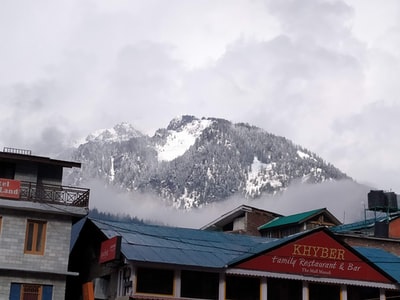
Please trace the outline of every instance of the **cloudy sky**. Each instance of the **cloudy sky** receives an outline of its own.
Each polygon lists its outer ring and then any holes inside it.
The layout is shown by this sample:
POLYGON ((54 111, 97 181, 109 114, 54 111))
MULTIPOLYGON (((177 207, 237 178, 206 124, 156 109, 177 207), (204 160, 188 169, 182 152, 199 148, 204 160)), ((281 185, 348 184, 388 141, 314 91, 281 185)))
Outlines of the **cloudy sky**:
POLYGON ((137 130, 152 135, 157 128, 166 127, 171 119, 184 113, 200 117, 220 117, 235 122, 246 122, 260 127, 271 133, 284 136, 314 152, 358 181, 375 187, 400 193, 400 1, 338 0, 129 0, 68 0, 62 1, 40 0, 35 1, 3 0, 0 5, 0 104, 0 146, 30 149, 37 155, 50 155, 99 128, 109 128, 123 121, 131 123, 137 130))

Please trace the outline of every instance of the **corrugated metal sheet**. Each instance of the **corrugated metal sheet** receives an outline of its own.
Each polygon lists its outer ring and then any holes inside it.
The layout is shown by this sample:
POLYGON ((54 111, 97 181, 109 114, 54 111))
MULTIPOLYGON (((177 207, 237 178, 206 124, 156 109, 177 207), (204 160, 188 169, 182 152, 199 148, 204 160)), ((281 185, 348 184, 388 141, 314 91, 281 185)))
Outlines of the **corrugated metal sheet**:
POLYGON ((385 272, 392 277, 398 282, 400 282, 400 257, 388 252, 378 248, 357 247, 353 247, 354 249, 385 272))
POLYGON ((359 230, 366 229, 373 227, 376 221, 381 221, 387 219, 386 215, 385 217, 381 217, 370 219, 365 220, 352 223, 335 226, 330 228, 331 231, 334 232, 338 233, 342 233, 359 230))
MULTIPOLYGON (((313 231, 300 233, 281 239, 271 239, 209 231, 193 229, 148 225, 90 219, 109 239, 119 234, 122 238, 121 253, 129 260, 141 262, 163 263, 208 268, 223 268, 228 265, 232 266, 239 261, 264 252, 284 244, 305 234, 309 234, 313 231)), ((377 248, 353 247, 360 254, 398 282, 400 282, 400 257, 377 248)))
POLYGON ((258 229, 261 230, 275 227, 288 225, 291 224, 295 224, 300 222, 324 210, 325 209, 318 209, 310 211, 301 213, 288 216, 280 217, 276 218, 273 220, 259 227, 258 229))
POLYGON ((261 254, 270 250, 293 240, 306 233, 304 232, 300 232, 302 233, 297 233, 283 238, 277 239, 268 239, 261 243, 259 243, 253 247, 246 253, 242 255, 238 256, 237 256, 232 260, 229 263, 230 266, 234 265, 239 262, 250 258, 258 254, 261 254))
POLYGON ((258 245, 268 240, 264 238, 242 235, 231 234, 193 229, 148 225, 90 219, 108 238, 118 235, 122 236, 122 241, 121 250, 124 256, 129 260, 147 262, 172 264, 205 267, 216 268, 222 268, 230 262, 234 258, 250 252, 258 245))
POLYGON ((397 289, 397 285, 390 283, 385 283, 366 281, 343 279, 325 277, 311 276, 300 275, 284 273, 276 273, 259 271, 242 269, 228 269, 225 273, 230 274, 245 276, 262 277, 267 277, 284 279, 295 280, 304 280, 310 282, 322 283, 337 284, 342 284, 358 286, 372 287, 390 289, 397 289))

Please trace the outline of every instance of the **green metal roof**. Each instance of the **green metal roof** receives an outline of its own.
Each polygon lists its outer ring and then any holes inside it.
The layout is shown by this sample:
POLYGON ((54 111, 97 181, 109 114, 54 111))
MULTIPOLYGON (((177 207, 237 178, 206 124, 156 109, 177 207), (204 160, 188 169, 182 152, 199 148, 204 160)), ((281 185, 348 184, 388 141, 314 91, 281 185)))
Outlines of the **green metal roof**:
POLYGON ((272 228, 277 227, 284 226, 292 224, 296 224, 308 219, 309 218, 325 210, 325 208, 320 208, 322 209, 318 209, 301 213, 288 216, 285 216, 276 218, 269 222, 259 227, 258 230, 263 230, 272 228))

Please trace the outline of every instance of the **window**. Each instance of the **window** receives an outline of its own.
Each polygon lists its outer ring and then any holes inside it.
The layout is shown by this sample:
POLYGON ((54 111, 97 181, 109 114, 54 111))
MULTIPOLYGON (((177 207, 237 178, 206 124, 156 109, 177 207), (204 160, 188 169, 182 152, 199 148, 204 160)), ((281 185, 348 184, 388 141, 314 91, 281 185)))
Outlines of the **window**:
POLYGON ((9 300, 52 300, 53 286, 49 285, 45 285, 20 283, 11 283, 10 294, 9 300))
POLYGON ((42 298, 42 287, 41 285, 31 284, 23 284, 22 287, 22 291, 21 300, 38 300, 42 298))
POLYGON ((46 222, 42 221, 28 220, 27 223, 25 242, 25 253, 30 254, 36 254, 43 255, 45 247, 46 226, 46 222))
POLYGON ((14 179, 15 173, 15 164, 6 162, 0 162, 0 178, 10 179, 14 179))
POLYGON ((218 299, 219 289, 219 274, 217 273, 201 272, 182 270, 181 275, 181 296, 186 298, 209 299, 218 299))
MULTIPOLYGON (((260 279, 255 277, 246 277, 234 276, 230 275, 226 277, 226 298, 236 300, 256 300, 260 299, 260 279)), ((270 299, 282 299, 278 297, 276 298, 267 298, 270 299)))
POLYGON ((163 269, 139 268, 137 268, 137 284, 136 291, 139 293, 162 294, 165 295, 172 295, 173 293, 174 272, 171 270, 163 269))

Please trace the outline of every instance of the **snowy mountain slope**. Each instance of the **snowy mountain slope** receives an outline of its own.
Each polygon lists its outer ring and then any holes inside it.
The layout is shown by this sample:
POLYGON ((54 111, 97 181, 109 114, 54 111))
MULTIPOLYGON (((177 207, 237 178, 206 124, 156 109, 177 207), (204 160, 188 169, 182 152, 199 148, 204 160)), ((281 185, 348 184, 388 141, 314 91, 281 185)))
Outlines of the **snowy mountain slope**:
POLYGON ((114 129, 92 135, 74 151, 72 159, 82 162, 82 170, 70 174, 69 181, 76 183, 91 178, 100 178, 106 183, 128 190, 138 190, 157 194, 174 207, 188 209, 204 206, 212 202, 223 200, 235 194, 240 194, 245 197, 256 198, 265 193, 273 194, 283 192, 293 181, 312 183, 349 178, 333 166, 325 162, 315 154, 282 137, 276 136, 256 127, 245 124, 234 124, 224 119, 210 118, 197 118, 193 116, 182 116, 171 121, 167 128, 160 129, 151 137, 142 134, 127 125, 116 125, 114 129), (119 128, 131 128, 126 130, 119 130, 119 128))
MULTIPOLYGON (((190 121, 189 123, 182 120, 186 117, 178 118, 172 120, 166 132, 164 132, 165 136, 165 143, 157 144, 155 148, 158 154, 158 161, 171 161, 176 158, 182 155, 194 144, 196 140, 201 134, 204 129, 211 125, 212 121, 207 119, 202 119, 200 120, 189 117, 190 121)), ((161 132, 159 132, 159 133, 161 137, 161 132)))

